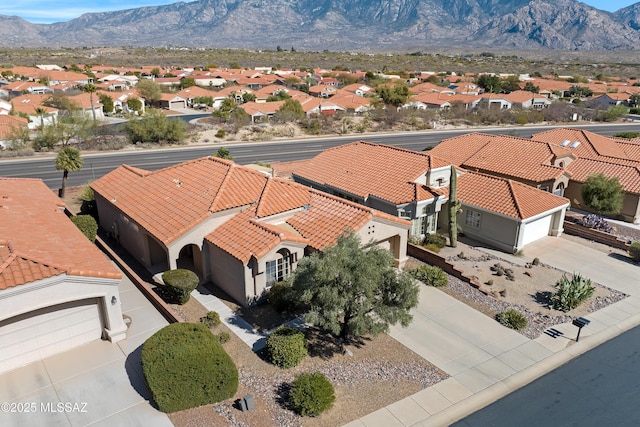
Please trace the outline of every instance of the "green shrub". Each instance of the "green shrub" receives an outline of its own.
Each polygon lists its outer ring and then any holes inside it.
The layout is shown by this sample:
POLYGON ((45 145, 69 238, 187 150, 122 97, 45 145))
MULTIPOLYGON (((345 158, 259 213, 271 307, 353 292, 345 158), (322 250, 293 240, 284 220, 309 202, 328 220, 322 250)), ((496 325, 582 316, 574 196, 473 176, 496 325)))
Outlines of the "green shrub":
POLYGON ((592 295, 595 289, 592 285, 590 279, 584 278, 579 274, 574 273, 570 281, 564 273, 562 277, 555 285, 556 291, 552 296, 551 301, 553 308, 565 312, 567 312, 577 307, 584 301, 589 299, 592 295))
POLYGON ((192 271, 184 269, 175 269, 163 273, 162 278, 165 285, 165 288, 172 302, 182 305, 188 301, 190 297, 190 293, 197 287, 199 280, 198 276, 192 271))
POLYGON ((94 192, 90 186, 86 185, 83 190, 79 197, 82 202, 81 204, 80 211, 82 214, 94 216, 92 217, 97 218, 97 205, 95 200, 95 196, 94 192))
POLYGON ((224 129, 220 129, 216 132, 215 136, 216 138, 223 139, 226 137, 226 131, 224 129))
POLYGON ((512 308, 507 310, 496 315, 496 320, 501 324, 509 328, 519 331, 527 327, 528 322, 526 318, 523 314, 512 308))
POLYGON ((441 248, 437 245, 432 243, 433 244, 423 244, 424 249, 428 250, 435 253, 439 253, 441 248))
POLYGON ((305 416, 316 416, 332 406, 335 400, 335 394, 334 387, 324 375, 318 372, 313 373, 305 373, 298 375, 292 384, 290 395, 292 408, 299 414, 305 416))
POLYGON ((630 246, 628 251, 630 256, 633 260, 635 262, 640 262, 640 242, 632 242, 630 246))
POLYGON ((231 338, 230 334, 228 332, 222 331, 216 335, 216 337, 220 343, 220 344, 224 344, 228 342, 231 338))
POLYGON ((435 245, 439 248, 444 248, 447 244, 447 237, 443 235, 439 234, 427 234, 424 239, 423 244, 426 245, 434 244, 435 245))
POLYGON ((70 218, 71 220, 82 232, 91 242, 95 242, 98 229, 97 221, 90 215, 78 215, 70 218))
POLYGON ((159 409, 164 412, 173 412, 222 401, 234 396, 238 387, 238 371, 232 360, 222 347, 218 339, 202 324, 188 323, 175 323, 165 327, 146 340, 142 347, 141 358, 142 369, 146 382, 159 409))
POLYGON ((302 359, 307 356, 306 339, 302 331, 292 327, 284 326, 273 331, 266 340, 266 353, 269 360, 273 364, 282 368, 290 368, 298 365, 302 359))
POLYGON ((214 311, 209 311, 206 315, 206 316, 200 318, 200 322, 209 328, 211 328, 220 324, 221 322, 220 317, 218 313, 214 311))
POLYGON ((408 272, 416 279, 423 282, 427 285, 437 287, 446 286, 448 282, 448 276, 443 270, 438 267, 424 264, 408 272))
POLYGON ((277 311, 281 313, 284 312, 294 312, 297 308, 297 304, 293 295, 293 291, 290 283, 285 281, 278 281, 269 290, 267 297, 268 303, 277 311))

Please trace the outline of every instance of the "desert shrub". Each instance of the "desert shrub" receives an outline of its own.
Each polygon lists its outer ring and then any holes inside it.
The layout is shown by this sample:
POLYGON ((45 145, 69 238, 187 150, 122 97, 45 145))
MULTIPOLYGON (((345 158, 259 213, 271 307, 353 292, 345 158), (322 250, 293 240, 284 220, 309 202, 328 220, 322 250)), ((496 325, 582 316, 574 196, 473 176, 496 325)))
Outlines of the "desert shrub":
POLYGON ((443 235, 433 233, 435 234, 427 234, 424 239, 423 244, 427 245, 431 244, 435 244, 439 248, 444 248, 447 244, 447 237, 443 235))
POLYGON ((184 304, 189 300, 191 292, 197 287, 199 280, 198 276, 192 271, 185 269, 175 269, 163 273, 162 278, 165 285, 165 289, 171 301, 180 305, 184 304))
POLYGON ((219 325, 221 322, 220 317, 218 313, 214 311, 209 311, 206 315, 200 318, 200 322, 209 328, 219 325))
POLYGON ((430 286, 439 287, 447 285, 448 281, 448 276, 443 270, 436 266, 426 265, 428 264, 424 264, 408 272, 416 279, 421 281, 430 286))
POLYGON ((507 310, 496 315, 496 320, 501 324, 509 328, 519 331, 527 327, 528 322, 525 316, 517 310, 511 308, 507 310))
POLYGON ((141 359, 143 373, 147 384, 159 409, 164 412, 174 412, 217 402, 233 397, 238 387, 238 371, 232 360, 222 347, 220 343, 204 325, 192 323, 174 323, 163 328, 150 337, 142 346, 141 359))
POLYGON ((82 232, 91 242, 95 242, 97 233, 98 227, 96 220, 90 215, 78 215, 70 218, 71 220, 82 232))
POLYGON ((271 363, 282 368, 290 368, 298 365, 307 355, 306 339, 302 331, 292 327, 284 326, 272 332, 267 339, 266 344, 266 353, 268 358, 271 363))
POLYGON ((87 184, 83 189, 79 197, 82 202, 81 205, 80 210, 82 214, 94 216, 92 217, 97 218, 97 207, 95 199, 95 195, 93 189, 87 184))
POLYGON ((590 279, 582 277, 580 274, 574 273, 571 279, 568 279, 564 273, 562 277, 555 285, 556 291, 551 297, 551 301, 553 308, 565 312, 572 310, 591 297, 595 289, 592 285, 590 279))
POLYGON ((285 281, 278 281, 269 290, 267 297, 268 303, 277 311, 281 313, 284 312, 292 312, 297 309, 297 305, 293 295, 293 291, 290 283, 285 281))
POLYGON ((630 256, 633 260, 635 262, 640 262, 640 242, 632 242, 630 246, 628 251, 630 256))
POLYGON ((441 248, 437 245, 432 243, 433 244, 423 244, 423 248, 430 251, 435 253, 439 253, 441 248))
POLYGON ((231 337, 229 333, 225 331, 222 331, 216 335, 216 337, 220 343, 220 344, 224 344, 228 342, 231 338, 231 337))
POLYGON ((226 137, 226 131, 224 129, 220 129, 216 132, 215 136, 216 138, 223 139, 226 137))
POLYGON ((335 400, 335 394, 334 387, 324 375, 318 372, 313 373, 305 373, 298 375, 292 384, 290 395, 292 408, 299 414, 305 416, 316 416, 332 406, 335 400))
POLYGON ((612 233, 613 231, 608 221, 605 220, 602 216, 594 214, 590 214, 585 216, 580 220, 579 224, 585 227, 601 231, 608 233, 612 233))

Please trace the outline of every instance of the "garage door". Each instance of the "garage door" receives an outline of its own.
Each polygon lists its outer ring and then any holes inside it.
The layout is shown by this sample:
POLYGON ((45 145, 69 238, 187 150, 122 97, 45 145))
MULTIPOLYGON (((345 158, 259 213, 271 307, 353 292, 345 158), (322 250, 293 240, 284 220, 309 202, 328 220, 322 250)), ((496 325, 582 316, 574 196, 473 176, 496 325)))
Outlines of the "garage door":
POLYGON ((530 223, 525 224, 525 227, 523 241, 523 245, 526 245, 532 242, 541 238, 549 235, 550 228, 553 215, 548 215, 544 217, 530 223))
POLYGON ((102 334, 102 325, 96 298, 67 303, 45 308, 14 317, 0 322, 0 372, 4 372, 70 349, 100 338, 102 334))

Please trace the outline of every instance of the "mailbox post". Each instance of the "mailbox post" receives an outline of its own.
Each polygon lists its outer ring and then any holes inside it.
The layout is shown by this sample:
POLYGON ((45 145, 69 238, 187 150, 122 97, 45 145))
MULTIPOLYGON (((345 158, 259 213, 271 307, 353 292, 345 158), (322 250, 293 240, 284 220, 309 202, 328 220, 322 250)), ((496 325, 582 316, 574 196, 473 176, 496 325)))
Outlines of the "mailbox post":
POLYGON ((575 318, 572 322, 573 325, 579 327, 576 339, 576 342, 578 342, 582 328, 590 323, 590 320, 587 319, 582 317, 575 318))

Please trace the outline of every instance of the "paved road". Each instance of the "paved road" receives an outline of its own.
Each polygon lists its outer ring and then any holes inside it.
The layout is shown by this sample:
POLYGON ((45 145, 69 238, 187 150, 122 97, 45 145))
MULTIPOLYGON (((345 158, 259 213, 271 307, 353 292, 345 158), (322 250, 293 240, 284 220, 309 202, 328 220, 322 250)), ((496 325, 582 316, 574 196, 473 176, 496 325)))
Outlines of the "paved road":
MULTIPOLYGON (((470 130, 431 131, 385 134, 352 135, 339 137, 308 138, 295 140, 249 143, 230 143, 191 147, 182 147, 171 149, 127 151, 83 155, 85 161, 83 170, 69 174, 68 186, 83 185, 102 176, 124 163, 148 170, 155 170, 182 162, 211 154, 223 145, 228 147, 237 163, 246 164, 258 162, 289 161, 310 158, 325 149, 361 139, 378 143, 383 143, 413 150, 420 151, 429 146, 434 146, 443 139, 470 133, 470 130)), ((0 160, 0 176, 42 178, 50 188, 57 188, 60 184, 62 174, 53 167, 52 156, 16 160, 0 160)), ((528 137, 533 133, 553 128, 553 126, 534 126, 530 127, 502 127, 477 130, 488 133, 528 137)), ((640 131, 640 123, 620 125, 586 125, 579 128, 607 135, 623 131, 640 131)))
POLYGON ((454 424, 458 427, 516 426, 520 427, 563 426, 599 427, 604 426, 640 426, 640 331, 640 327, 636 327, 575 359, 508 396, 454 424))

